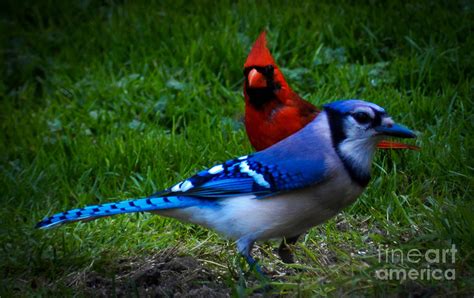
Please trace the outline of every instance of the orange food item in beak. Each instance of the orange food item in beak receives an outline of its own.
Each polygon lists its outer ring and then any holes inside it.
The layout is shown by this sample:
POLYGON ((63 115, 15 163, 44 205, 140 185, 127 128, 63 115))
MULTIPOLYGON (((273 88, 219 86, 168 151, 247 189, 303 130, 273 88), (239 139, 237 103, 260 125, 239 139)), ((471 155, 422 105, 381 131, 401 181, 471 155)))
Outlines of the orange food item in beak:
POLYGON ((378 143, 377 148, 384 149, 406 149, 419 151, 421 148, 415 145, 411 145, 402 143, 395 142, 387 140, 383 140, 378 143))
POLYGON ((249 87, 252 88, 263 88, 267 87, 267 82, 264 76, 264 75, 259 72, 254 68, 249 72, 248 77, 249 87))

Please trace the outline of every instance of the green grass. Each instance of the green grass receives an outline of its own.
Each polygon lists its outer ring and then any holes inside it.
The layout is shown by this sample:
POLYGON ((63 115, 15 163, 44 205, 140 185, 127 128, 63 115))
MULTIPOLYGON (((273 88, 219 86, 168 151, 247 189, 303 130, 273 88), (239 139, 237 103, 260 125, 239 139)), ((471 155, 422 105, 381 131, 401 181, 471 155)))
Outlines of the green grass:
POLYGON ((224 280, 234 294, 251 294, 258 285, 253 275, 238 277, 237 260, 233 244, 202 228, 147 214, 118 216, 87 223, 73 224, 49 231, 34 230, 35 223, 46 215, 83 205, 151 194, 216 163, 252 151, 243 128, 242 66, 254 39, 266 27, 272 52, 292 87, 308 100, 319 105, 340 98, 362 98, 382 105, 400 122, 421 132, 416 144, 422 147, 421 152, 379 152, 376 157, 372 183, 355 204, 327 223, 311 230, 296 247, 297 265, 287 266, 279 262, 268 244, 261 244, 256 252, 264 266, 290 273, 272 280, 275 291, 284 294, 317 295, 404 294, 409 293, 466 294, 474 292, 473 113, 474 63, 473 6, 470 1, 430 1, 403 4, 371 2, 357 4, 347 1, 334 6, 327 0, 315 5, 308 1, 297 4, 278 2, 256 4, 250 1, 193 3, 176 0, 150 4, 123 1, 83 2, 40 1, 35 3, 7 3, 1 17, 2 70, 0 112, 0 236, 1 296, 54 295, 58 296, 80 294, 83 289, 70 287, 68 276, 85 272, 115 272, 119 259, 151 255, 171 247, 179 247, 180 253, 198 258, 224 280), (453 243, 459 250, 454 264, 433 265, 442 269, 456 268, 456 280, 383 281, 375 277, 376 270, 383 268, 426 268, 426 262, 404 264, 378 261, 378 246, 383 245, 406 252, 411 249, 450 248, 453 243))

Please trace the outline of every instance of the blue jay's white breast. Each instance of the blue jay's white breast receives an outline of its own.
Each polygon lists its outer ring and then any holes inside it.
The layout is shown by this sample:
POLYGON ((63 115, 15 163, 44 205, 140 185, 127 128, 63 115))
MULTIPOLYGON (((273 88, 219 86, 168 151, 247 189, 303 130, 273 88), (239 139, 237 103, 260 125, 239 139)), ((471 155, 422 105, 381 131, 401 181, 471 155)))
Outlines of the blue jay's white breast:
POLYGON ((348 174, 343 169, 343 165, 333 165, 332 177, 325 182, 314 186, 287 193, 283 193, 270 197, 257 199, 252 195, 221 199, 218 206, 212 207, 207 206, 157 211, 158 214, 201 225, 212 229, 227 237, 234 239, 250 236, 257 240, 262 240, 280 237, 289 237, 299 235, 310 228, 323 222, 335 215, 342 209, 354 201, 362 193, 363 188, 352 182, 348 174))

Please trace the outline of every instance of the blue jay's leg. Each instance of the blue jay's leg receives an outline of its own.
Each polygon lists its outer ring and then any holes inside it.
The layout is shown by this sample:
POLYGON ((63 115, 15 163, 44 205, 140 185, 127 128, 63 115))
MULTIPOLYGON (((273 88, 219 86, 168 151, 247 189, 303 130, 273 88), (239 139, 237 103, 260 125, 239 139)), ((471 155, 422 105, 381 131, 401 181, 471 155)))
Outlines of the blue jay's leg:
POLYGON ((245 258, 245 259, 252 269, 255 268, 256 271, 263 276, 265 275, 261 269, 257 262, 251 255, 251 251, 255 241, 253 238, 249 238, 245 237, 237 240, 237 248, 240 255, 245 258))
POLYGON ((292 251, 289 245, 294 245, 297 241, 300 235, 296 235, 296 236, 288 238, 284 238, 281 243, 278 249, 278 254, 283 262, 289 264, 290 264, 294 263, 294 259, 292 251))

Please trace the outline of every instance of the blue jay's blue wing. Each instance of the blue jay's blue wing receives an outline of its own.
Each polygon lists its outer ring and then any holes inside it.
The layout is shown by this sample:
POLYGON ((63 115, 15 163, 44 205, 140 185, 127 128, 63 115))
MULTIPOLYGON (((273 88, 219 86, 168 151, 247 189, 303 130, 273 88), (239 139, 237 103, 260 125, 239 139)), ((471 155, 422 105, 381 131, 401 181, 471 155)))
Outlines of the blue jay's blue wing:
POLYGON ((219 164, 207 170, 202 171, 164 191, 153 194, 149 197, 178 196, 183 196, 195 198, 210 199, 215 199, 247 195, 254 195, 258 198, 266 197, 283 191, 287 191, 308 186, 324 180, 326 168, 323 161, 307 160, 278 160, 274 162, 270 161, 264 156, 258 153, 254 155, 245 156, 219 164))
POLYGON ((263 154, 259 153, 234 159, 200 172, 193 176, 165 190, 144 198, 128 200, 120 202, 95 205, 59 213, 44 219, 37 224, 37 228, 49 228, 69 222, 84 220, 89 220, 101 217, 125 213, 183 208, 194 206, 214 206, 218 204, 218 199, 251 195, 258 199, 264 198, 282 192, 300 188, 319 183, 327 177, 327 172, 323 161, 307 159, 284 159, 279 156, 286 151, 282 151, 278 154, 263 154))

